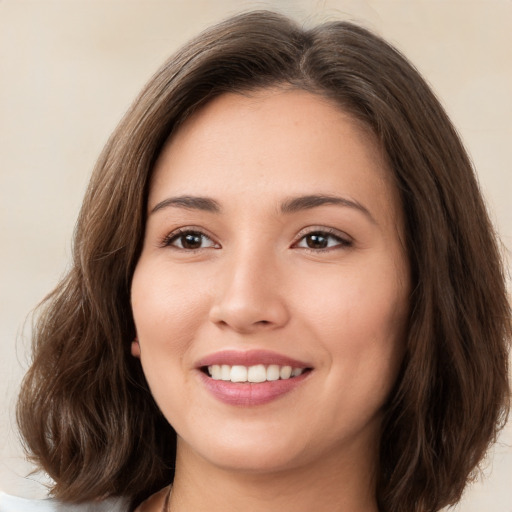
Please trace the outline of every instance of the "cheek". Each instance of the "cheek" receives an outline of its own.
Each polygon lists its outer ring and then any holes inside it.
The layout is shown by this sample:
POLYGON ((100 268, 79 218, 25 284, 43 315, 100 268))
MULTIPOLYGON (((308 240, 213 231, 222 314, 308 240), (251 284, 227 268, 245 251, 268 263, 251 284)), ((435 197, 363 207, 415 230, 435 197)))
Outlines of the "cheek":
POLYGON ((132 281, 131 297, 132 309, 136 328, 143 354, 150 352, 156 356, 162 352, 171 352, 175 354, 185 350, 193 333, 194 329, 207 312, 207 295, 198 286, 198 282, 192 282, 187 273, 181 272, 170 273, 164 264, 148 266, 142 259, 137 266, 132 281), (151 349, 144 352, 144 348, 151 349))
POLYGON ((353 334, 361 331, 361 336, 370 339, 388 334, 392 335, 395 331, 400 330, 405 314, 405 294, 403 289, 394 273, 385 279, 378 276, 373 278, 369 269, 358 270, 340 271, 340 273, 322 281, 317 280, 304 287, 300 293, 303 298, 302 305, 305 314, 317 319, 316 323, 328 332, 334 334, 353 330, 353 334))
POLYGON ((142 258, 137 265, 132 281, 131 294, 132 311, 140 347, 140 358, 142 367, 151 392, 158 405, 170 423, 174 423, 175 416, 183 413, 185 407, 182 397, 186 395, 189 360, 188 354, 200 320, 204 315, 204 295, 196 293, 197 287, 184 272, 169 272, 165 262, 150 265, 142 258), (171 392, 180 389, 179 393, 171 392))
POLYGON ((309 319, 309 327, 327 355, 331 365, 335 368, 343 367, 342 374, 354 376, 351 381, 361 383, 363 379, 388 385, 393 380, 403 356, 405 327, 407 318, 407 288, 403 286, 401 275, 392 263, 388 265, 367 265, 344 269, 337 273, 333 273, 330 278, 311 282, 301 293, 308 299, 302 302, 302 316, 309 319))

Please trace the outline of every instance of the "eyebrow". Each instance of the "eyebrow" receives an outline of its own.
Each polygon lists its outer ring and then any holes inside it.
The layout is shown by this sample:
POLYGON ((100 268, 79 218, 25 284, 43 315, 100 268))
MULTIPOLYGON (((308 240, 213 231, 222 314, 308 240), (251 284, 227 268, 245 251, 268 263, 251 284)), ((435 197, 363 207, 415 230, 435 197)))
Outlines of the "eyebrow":
POLYGON ((371 221, 376 224, 375 220, 368 209, 358 202, 353 200, 333 195, 316 194, 314 195, 309 195, 292 198, 284 202, 281 206, 281 212, 285 214, 293 213, 298 211, 310 209, 326 205, 335 205, 347 207, 355 209, 363 213, 371 221))
POLYGON ((160 202, 153 207, 150 213, 154 213, 166 207, 174 207, 194 210, 198 210, 215 213, 219 213, 221 210, 219 203, 213 199, 206 197, 191 196, 185 195, 187 196, 181 196, 168 198, 160 202))
MULTIPOLYGON (((357 210, 364 214, 370 220, 376 224, 375 220, 367 208, 356 201, 338 196, 325 194, 315 194, 313 195, 307 195, 291 198, 282 203, 280 209, 282 214, 289 214, 304 210, 316 208, 325 205, 335 205, 352 208, 357 210)), ((168 207, 173 207, 194 210, 198 210, 213 213, 221 213, 221 206, 216 200, 206 197, 185 195, 181 196, 167 198, 156 204, 152 209, 150 213, 151 214, 168 207)))

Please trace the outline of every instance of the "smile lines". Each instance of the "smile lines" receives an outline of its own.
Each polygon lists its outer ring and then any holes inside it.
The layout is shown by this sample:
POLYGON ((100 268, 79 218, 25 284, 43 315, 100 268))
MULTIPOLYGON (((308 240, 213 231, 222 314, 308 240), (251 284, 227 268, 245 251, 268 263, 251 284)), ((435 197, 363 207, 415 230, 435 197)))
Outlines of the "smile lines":
POLYGON ((282 366, 273 364, 266 366, 262 364, 258 364, 249 367, 241 365, 208 365, 207 370, 210 377, 215 380, 219 380, 230 381, 236 383, 242 383, 246 382, 253 383, 259 383, 269 381, 285 380, 300 376, 307 368, 294 368, 291 366, 282 366))

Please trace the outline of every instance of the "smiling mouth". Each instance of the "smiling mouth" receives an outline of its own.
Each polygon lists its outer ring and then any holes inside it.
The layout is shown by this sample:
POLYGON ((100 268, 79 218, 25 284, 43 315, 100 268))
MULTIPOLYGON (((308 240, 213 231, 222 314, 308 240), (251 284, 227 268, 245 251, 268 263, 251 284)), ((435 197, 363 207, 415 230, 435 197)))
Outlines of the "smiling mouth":
POLYGON ((227 381, 235 383, 259 383, 293 379, 307 372, 311 371, 311 368, 302 368, 285 365, 278 365, 274 364, 266 365, 260 364, 249 366, 237 365, 218 364, 201 367, 201 370, 207 375, 214 380, 218 380, 227 381))

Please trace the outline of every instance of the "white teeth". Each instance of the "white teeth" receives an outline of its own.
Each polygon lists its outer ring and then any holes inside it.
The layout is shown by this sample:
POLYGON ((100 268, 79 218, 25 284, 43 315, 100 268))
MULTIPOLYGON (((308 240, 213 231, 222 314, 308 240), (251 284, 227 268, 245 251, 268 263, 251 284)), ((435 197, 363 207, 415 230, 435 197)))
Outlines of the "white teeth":
POLYGON ((247 382, 247 379, 248 371, 247 367, 239 365, 235 365, 231 367, 230 378, 231 382, 247 382))
POLYGON ((255 365, 248 367, 240 365, 214 365, 208 366, 208 372, 212 379, 217 380, 231 381, 237 383, 243 382, 258 383, 269 381, 284 380, 299 376, 304 372, 305 368, 293 368, 289 366, 270 365, 266 367, 262 364, 255 365))
POLYGON ((260 365, 251 366, 248 370, 248 381, 254 383, 263 382, 267 380, 267 371, 264 365, 260 363, 260 365))
POLYGON ((280 376, 280 367, 277 365, 269 365, 267 369, 267 380, 272 381, 278 380, 280 376))
POLYGON ((283 379, 289 379, 292 373, 292 367, 290 366, 282 366, 280 370, 280 378, 283 379))
POLYGON ((293 368, 293 369, 291 373, 291 377, 295 377, 299 376, 303 373, 303 369, 301 368, 293 368))
POLYGON ((230 380, 231 368, 229 365, 222 365, 221 368, 221 379, 226 381, 230 380))
POLYGON ((211 376, 214 380, 220 380, 221 378, 221 369, 220 365, 213 365, 209 367, 208 368, 209 372, 211 376))

